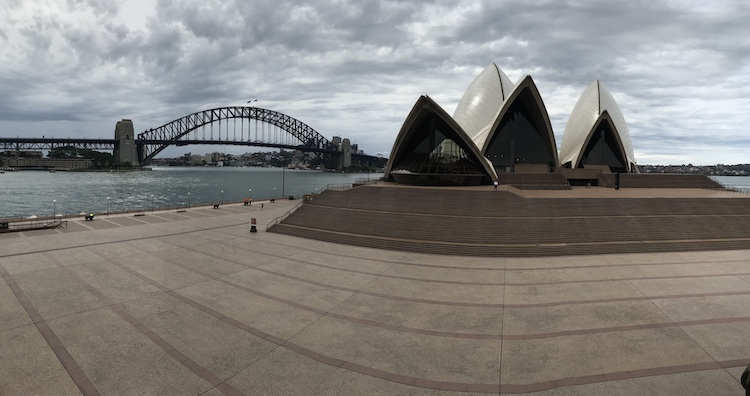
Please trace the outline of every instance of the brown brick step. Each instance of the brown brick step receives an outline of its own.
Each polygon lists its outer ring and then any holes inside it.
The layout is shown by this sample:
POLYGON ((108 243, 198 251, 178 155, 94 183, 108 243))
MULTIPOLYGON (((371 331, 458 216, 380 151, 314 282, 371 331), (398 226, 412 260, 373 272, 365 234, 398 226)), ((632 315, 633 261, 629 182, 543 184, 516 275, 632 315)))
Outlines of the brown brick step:
POLYGON ((696 251, 719 250, 746 249, 750 246, 750 238, 726 240, 685 240, 613 243, 605 244, 582 244, 568 245, 564 244, 486 245, 481 246, 460 244, 442 244, 431 241, 412 241, 377 238, 368 236, 334 233, 327 230, 301 228, 284 224, 279 224, 272 227, 269 231, 283 234, 328 242, 391 250, 438 254, 478 256, 547 256, 570 255, 661 252, 678 251, 696 251))

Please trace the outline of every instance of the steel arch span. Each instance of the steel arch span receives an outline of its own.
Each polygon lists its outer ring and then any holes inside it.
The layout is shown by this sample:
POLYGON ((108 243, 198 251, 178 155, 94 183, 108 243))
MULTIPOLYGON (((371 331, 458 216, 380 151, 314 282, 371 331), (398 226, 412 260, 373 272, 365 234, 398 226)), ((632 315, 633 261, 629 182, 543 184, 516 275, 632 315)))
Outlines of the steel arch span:
POLYGON ((200 111, 175 120, 156 128, 152 128, 139 134, 137 139, 141 142, 138 152, 138 159, 141 164, 147 164, 160 152, 169 146, 179 144, 181 139, 197 129, 215 122, 225 120, 242 118, 250 120, 254 119, 280 128, 288 133, 301 142, 300 148, 304 148, 310 151, 323 152, 335 151, 331 142, 313 128, 301 121, 279 112, 261 108, 245 106, 230 106, 200 111))

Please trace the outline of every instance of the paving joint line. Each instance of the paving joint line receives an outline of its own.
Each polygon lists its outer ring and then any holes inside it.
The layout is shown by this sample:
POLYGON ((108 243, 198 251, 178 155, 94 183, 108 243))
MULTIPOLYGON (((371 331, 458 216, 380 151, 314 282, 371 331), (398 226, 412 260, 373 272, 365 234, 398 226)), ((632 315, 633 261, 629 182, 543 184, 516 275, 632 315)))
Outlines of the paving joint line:
MULTIPOLYGON (((323 316, 383 329, 411 334, 418 334, 438 337, 466 339, 495 340, 532 340, 605 333, 654 329, 683 325, 695 325, 721 323, 727 323, 746 322, 750 321, 750 317, 732 318, 719 318, 675 323, 674 321, 659 323, 649 323, 633 325, 554 331, 556 332, 509 335, 504 334, 501 327, 501 332, 497 334, 475 333, 449 332, 396 325, 330 312, 337 307, 341 305, 346 299, 326 312, 322 310, 279 297, 273 296, 220 277, 214 276, 205 272, 176 264, 179 267, 213 280, 268 300, 284 304, 288 306, 321 315, 318 319, 323 316)), ((367 286, 367 284, 358 290, 354 289, 348 291, 352 293, 347 300, 367 286)), ((218 256, 208 255, 212 257, 223 261, 231 262, 218 256)), ((644 294, 639 300, 650 300, 644 294)), ((368 284, 374 282, 378 277, 374 277, 368 284)), ((394 266, 392 266, 382 271, 385 272, 394 266)), ((258 270, 257 266, 249 269, 258 270)), ((312 326, 317 320, 306 327, 312 326)))
POLYGON ((83 371, 75 359, 70 353, 59 338, 20 287, 2 263, 0 263, 0 274, 19 302, 48 346, 70 378, 79 390, 85 396, 96 396, 101 394, 88 376, 83 371))
MULTIPOLYGON (((736 291, 709 293, 699 293, 679 295, 666 295, 614 298, 591 300, 560 301, 541 303, 515 304, 494 304, 472 303, 419 299, 414 298, 393 296, 380 293, 360 291, 360 294, 381 298, 428 304, 454 306, 460 306, 486 308, 532 308, 549 307, 565 305, 596 304, 614 302, 639 301, 653 299, 668 299, 689 298, 737 295, 745 295, 750 294, 750 290, 745 291, 736 291)), ((248 265, 243 262, 186 247, 183 248, 206 256, 236 264, 249 269, 267 273, 273 275, 331 289, 350 292, 357 289, 321 283, 266 269, 259 265, 255 266, 248 265)), ((252 252, 270 257, 291 260, 284 256, 280 256, 257 252, 249 250, 252 252)), ((292 260, 307 263, 297 259, 292 260)), ((584 280, 579 283, 586 283, 584 280)))
MULTIPOLYGON (((609 381, 614 376, 610 374, 566 378, 562 380, 555 380, 537 384, 523 385, 503 385, 503 389, 529 392, 531 387, 536 388, 545 386, 554 388, 571 383, 587 383, 609 381)), ((615 373, 618 378, 626 378, 655 375, 662 375, 666 372, 678 372, 713 369, 717 364, 713 363, 698 363, 686 365, 672 366, 646 370, 615 373)), ((357 372, 359 372, 363 366, 324 356, 292 343, 284 342, 285 347, 323 363, 357 372)), ((421 380, 429 385, 424 387, 436 389, 433 385, 439 385, 440 389, 453 388, 460 390, 470 390, 477 387, 485 387, 485 392, 490 388, 496 389, 492 393, 498 392, 499 387, 492 384, 472 384, 443 382, 428 380, 421 380)), ((384 372, 376 369, 371 369, 375 374, 367 374, 375 377, 406 384, 415 384, 422 379, 384 372)), ((740 366, 741 360, 721 362, 720 367, 731 365, 740 366)), ((214 310, 203 306, 225 320, 231 319, 214 310)), ((269 340, 283 341, 267 333, 269 340)), ((171 291, 170 295, 179 294, 171 291)), ((192 301, 184 297, 180 296, 185 300, 192 301)))
MULTIPOLYGON (((108 308, 128 323, 139 332, 159 347, 170 357, 178 363, 209 384, 214 388, 218 389, 222 394, 229 396, 239 396, 246 395, 227 382, 227 380, 221 378, 212 371, 196 362, 191 358, 180 351, 170 343, 147 327, 144 323, 140 321, 129 313, 119 304, 114 302, 108 297, 102 293, 68 268, 62 265, 53 257, 48 257, 57 265, 82 285, 88 291, 103 302, 107 303, 108 308)), ((122 264, 114 262, 89 249, 92 253, 97 255, 107 262, 113 264, 130 273, 122 264)), ((161 285, 163 287, 156 286, 167 295, 172 290, 165 286, 161 285)))

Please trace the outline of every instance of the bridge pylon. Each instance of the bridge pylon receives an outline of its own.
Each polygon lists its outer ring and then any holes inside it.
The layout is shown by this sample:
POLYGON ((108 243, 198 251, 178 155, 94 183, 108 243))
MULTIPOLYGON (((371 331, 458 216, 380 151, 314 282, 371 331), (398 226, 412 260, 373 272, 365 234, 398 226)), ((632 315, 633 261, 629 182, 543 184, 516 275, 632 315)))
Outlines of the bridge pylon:
POLYGON ((352 164, 352 158, 351 160, 352 148, 350 139, 346 138, 343 139, 337 136, 332 139, 332 145, 335 146, 336 152, 329 156, 329 161, 325 165, 329 168, 340 170, 344 168, 349 168, 352 164))
POLYGON ((115 129, 115 139, 118 141, 115 147, 113 154, 116 161, 120 163, 129 163, 132 165, 140 165, 136 149, 134 126, 132 120, 128 119, 124 119, 117 122, 115 129))

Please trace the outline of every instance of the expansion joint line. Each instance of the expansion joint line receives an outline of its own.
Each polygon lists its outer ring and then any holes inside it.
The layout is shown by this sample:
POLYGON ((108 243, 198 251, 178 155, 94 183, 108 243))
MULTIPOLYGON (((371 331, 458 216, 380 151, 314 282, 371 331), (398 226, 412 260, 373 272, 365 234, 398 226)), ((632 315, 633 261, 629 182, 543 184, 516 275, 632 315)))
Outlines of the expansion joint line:
MULTIPOLYGON (((70 250, 80 248, 87 248, 97 246, 110 244, 112 242, 93 242, 95 243, 82 244, 75 246, 60 248, 55 248, 43 249, 27 252, 13 253, 4 255, 0 254, 0 258, 14 257, 39 253, 45 253, 63 250, 70 250)), ((212 227, 202 228, 193 230, 170 233, 165 233, 159 236, 162 237, 176 236, 215 230, 230 227, 241 226, 246 225, 246 222, 244 222, 212 227)), ((118 242, 131 242, 145 240, 149 240, 153 238, 152 236, 145 236, 143 237, 138 237, 118 240, 118 242)))
MULTIPOLYGON (((722 366, 722 362, 717 361, 712 355, 681 326, 685 324, 685 322, 677 323, 659 305, 654 302, 654 299, 645 294, 643 290, 634 283, 634 279, 629 279, 624 276, 620 269, 613 266, 616 272, 622 276, 624 280, 627 280, 628 284, 640 293, 644 297, 648 300, 648 302, 656 308, 668 321, 667 323, 671 323, 672 327, 676 328, 692 341, 692 342, 717 364, 722 366)), ((729 367, 722 367, 726 372, 729 367)), ((606 257, 602 258, 609 263, 606 257)), ((735 274, 726 274, 728 276, 735 274)))
MULTIPOLYGON (((502 376, 503 349, 504 343, 503 339, 504 331, 504 326, 506 318, 505 315, 507 309, 505 306, 507 295, 506 291, 508 287, 504 286, 503 285, 502 290, 503 288, 502 294, 503 298, 501 304, 502 305, 500 319, 501 317, 500 330, 499 348, 498 361, 498 374, 499 394, 502 394, 503 387, 502 376)), ((502 282, 504 285, 506 284, 507 271, 507 258, 504 259, 502 282)))
MULTIPOLYGON (((357 294, 362 290, 368 286, 373 282, 378 279, 378 277, 396 265, 394 262, 392 265, 382 271, 381 271, 379 275, 374 275, 370 281, 358 288, 354 291, 347 297, 336 304, 325 312, 321 312, 319 316, 314 320, 289 337, 284 344, 278 346, 277 348, 282 346, 286 347, 285 343, 288 343, 298 335, 312 326, 322 319, 324 317, 329 316, 330 313, 357 294)), ((287 260, 293 260, 292 258, 287 260)))
MULTIPOLYGON (((223 394, 229 396, 239 396, 245 394, 205 367, 199 364, 188 356, 178 350, 170 343, 147 327, 147 326, 125 310, 121 305, 113 301, 78 275, 58 261, 54 255, 45 252, 45 256, 49 259, 59 268, 103 303, 112 311, 159 347, 168 355, 195 375, 208 383, 223 394)), ((91 250, 87 249, 89 251, 105 260, 105 261, 123 269, 126 267, 91 250)), ((150 283, 163 292, 170 295, 170 289, 163 285, 150 283)), ((128 268, 127 272, 134 271, 128 268)))
POLYGON ((96 396, 101 395, 99 391, 80 367, 76 361, 33 304, 18 285, 2 263, 0 263, 0 274, 43 338, 71 379, 76 386, 84 396, 96 396))

